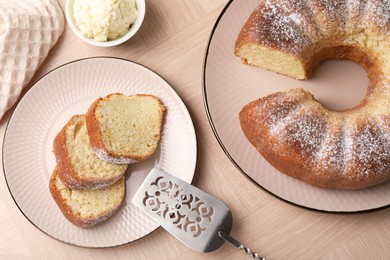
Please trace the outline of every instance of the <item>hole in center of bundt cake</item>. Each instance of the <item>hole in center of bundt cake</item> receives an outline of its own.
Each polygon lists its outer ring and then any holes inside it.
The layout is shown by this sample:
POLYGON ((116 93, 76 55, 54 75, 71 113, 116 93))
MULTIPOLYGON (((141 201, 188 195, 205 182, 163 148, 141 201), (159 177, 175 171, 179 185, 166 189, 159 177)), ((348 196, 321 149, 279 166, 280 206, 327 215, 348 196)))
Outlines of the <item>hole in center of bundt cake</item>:
POLYGON ((329 109, 336 111, 344 111, 356 107, 364 98, 366 94, 369 81, 367 73, 361 65, 349 60, 324 60, 316 69, 312 75, 311 79, 307 81, 309 91, 314 94, 316 99, 329 109))

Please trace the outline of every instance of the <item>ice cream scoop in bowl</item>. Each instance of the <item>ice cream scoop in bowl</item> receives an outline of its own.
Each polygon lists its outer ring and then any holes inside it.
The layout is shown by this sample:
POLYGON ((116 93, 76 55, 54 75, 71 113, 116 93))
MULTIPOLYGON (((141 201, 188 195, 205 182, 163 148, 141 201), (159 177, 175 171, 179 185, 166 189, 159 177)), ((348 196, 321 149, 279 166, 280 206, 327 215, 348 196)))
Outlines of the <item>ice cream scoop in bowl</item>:
POLYGON ((111 0, 99 0, 95 1, 81 0, 67 0, 65 11, 67 21, 72 30, 79 38, 88 43, 95 46, 104 47, 116 46, 130 39, 139 29, 143 21, 145 14, 145 0, 121 0, 117 1, 111 0))

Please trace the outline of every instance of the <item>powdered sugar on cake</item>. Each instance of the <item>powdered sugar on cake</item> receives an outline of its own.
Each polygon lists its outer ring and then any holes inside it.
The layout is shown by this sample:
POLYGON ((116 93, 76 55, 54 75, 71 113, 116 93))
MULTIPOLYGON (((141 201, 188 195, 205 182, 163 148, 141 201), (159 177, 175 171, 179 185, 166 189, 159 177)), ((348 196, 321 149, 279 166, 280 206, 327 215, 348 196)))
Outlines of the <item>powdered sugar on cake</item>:
POLYGON ((122 157, 113 157, 109 155, 105 149, 95 148, 93 148, 94 151, 97 157, 102 160, 112 163, 119 164, 129 164, 134 163, 139 161, 134 159, 122 157))
MULTIPOLYGON (((270 102, 277 104, 285 103, 279 97, 271 101, 260 103, 257 112, 262 114, 266 119, 261 123, 268 122, 269 134, 284 145, 288 144, 299 147, 299 149, 305 157, 309 156, 309 162, 314 167, 318 166, 344 174, 353 170, 354 165, 358 165, 360 170, 357 174, 364 175, 369 173, 374 164, 377 174, 383 174, 390 170, 390 131, 389 127, 380 122, 370 119, 369 123, 361 122, 362 127, 359 132, 350 121, 340 121, 340 129, 328 129, 327 118, 323 118, 314 114, 311 106, 307 104, 293 107, 293 111, 277 105, 278 109, 269 110, 270 102), (263 109, 267 106, 267 110, 263 109)), ((287 96, 287 101, 291 98, 287 96)), ((275 144, 276 149, 279 144, 275 144)))
POLYGON ((372 24, 376 25, 379 30, 383 31, 389 35, 390 31, 388 30, 390 22, 390 1, 371 0, 367 0, 365 13, 365 17, 363 25, 367 25, 372 24))
POLYGON ((276 44, 281 48, 287 51, 290 51, 294 53, 297 53, 305 48, 310 43, 303 33, 299 28, 299 25, 303 22, 298 14, 291 14, 286 16, 279 8, 270 1, 265 1, 264 3, 265 7, 261 9, 257 16, 258 23, 254 23, 250 29, 251 30, 259 32, 259 36, 264 44, 268 44, 272 46, 276 44), (263 32, 266 31, 266 34, 263 32))

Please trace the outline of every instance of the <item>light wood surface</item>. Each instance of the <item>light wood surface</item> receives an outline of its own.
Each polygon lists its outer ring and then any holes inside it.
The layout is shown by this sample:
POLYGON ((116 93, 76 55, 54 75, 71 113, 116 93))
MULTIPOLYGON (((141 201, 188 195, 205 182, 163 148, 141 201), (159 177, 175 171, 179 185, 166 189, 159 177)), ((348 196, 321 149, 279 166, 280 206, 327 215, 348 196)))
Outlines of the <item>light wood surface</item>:
MULTIPOLYGON (((90 46, 78 39, 67 25, 57 45, 53 49, 26 89, 51 69, 70 61, 84 57, 103 56, 121 57, 135 61, 151 68, 167 80, 180 96, 189 109, 196 129, 198 142, 198 165, 194 185, 222 199, 232 209, 234 220, 232 235, 249 247, 269 259, 390 259, 390 208, 372 212, 349 214, 336 214, 319 212, 298 207, 282 201, 259 188, 239 172, 229 160, 219 145, 209 124, 203 103, 202 90, 202 67, 206 45, 215 21, 228 0, 163 0, 146 0, 147 10, 144 23, 135 37, 125 44, 111 48, 101 48, 90 46)), ((18 209, 9 192, 3 174, 0 178, 0 259, 186 259, 251 259, 242 252, 226 244, 216 251, 208 254, 197 253, 187 248, 161 228, 139 240, 119 247, 103 249, 91 249, 76 247, 59 242, 42 233, 28 221, 18 209)), ((6 125, 10 116, 9 111, 1 121, 0 134, 2 142, 6 125)), ((60 3, 64 10, 65 0, 59 0, 60 3)))

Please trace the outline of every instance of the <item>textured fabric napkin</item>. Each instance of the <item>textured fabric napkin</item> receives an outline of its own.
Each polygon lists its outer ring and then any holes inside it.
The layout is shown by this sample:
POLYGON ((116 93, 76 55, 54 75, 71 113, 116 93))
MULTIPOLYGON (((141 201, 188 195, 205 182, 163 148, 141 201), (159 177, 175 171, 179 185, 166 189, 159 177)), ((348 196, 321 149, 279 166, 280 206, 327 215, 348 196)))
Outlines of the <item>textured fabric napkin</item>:
POLYGON ((0 0, 0 23, 2 23, 3 33, 0 32, 0 120, 6 111, 14 105, 23 89, 31 79, 36 71, 48 55, 49 50, 54 46, 64 29, 64 17, 61 9, 56 0, 0 0))

